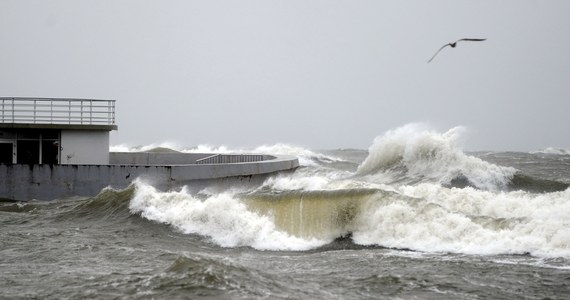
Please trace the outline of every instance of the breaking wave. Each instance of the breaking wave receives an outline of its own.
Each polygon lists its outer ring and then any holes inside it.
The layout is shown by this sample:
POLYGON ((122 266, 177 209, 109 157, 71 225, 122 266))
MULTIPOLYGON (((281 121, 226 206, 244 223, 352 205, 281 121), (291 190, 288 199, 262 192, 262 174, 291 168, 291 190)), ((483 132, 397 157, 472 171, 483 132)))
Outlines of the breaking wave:
POLYGON ((398 201, 374 210, 363 219, 364 230, 354 233, 355 242, 367 244, 380 242, 385 246, 398 248, 403 247, 419 250, 476 254, 522 254, 529 253, 536 256, 555 257, 570 257, 570 233, 566 229, 570 215, 570 190, 551 193, 537 194, 520 191, 498 193, 467 188, 461 189, 450 189, 430 184, 421 184, 417 186, 405 186, 401 188, 401 193, 418 201, 398 201))
MULTIPOLYGON (((412 124, 390 131, 376 139, 367 154, 362 150, 361 163, 357 168, 346 167, 344 158, 281 144, 231 152, 251 152, 294 155, 300 157, 303 166, 294 172, 273 176, 254 189, 206 189, 193 193, 188 189, 161 191, 138 180, 130 190, 120 191, 108 190, 97 197, 107 198, 111 195, 129 198, 128 205, 118 200, 106 205, 98 200, 91 200, 85 210, 95 207, 101 214, 122 217, 125 210, 146 220, 167 225, 177 232, 203 236, 220 247, 250 247, 262 250, 310 250, 328 245, 339 239, 351 241, 352 245, 382 247, 429 252, 445 252, 486 255, 503 254, 529 254, 540 257, 559 257, 570 258, 570 233, 567 229, 570 224, 570 190, 568 184, 530 177, 513 168, 496 165, 465 153, 456 144, 463 130, 460 126, 440 134, 419 124, 412 124)), ((182 151, 217 152, 229 149, 201 147, 182 151)))
POLYGON ((410 124, 387 133, 377 138, 369 149, 369 155, 357 170, 357 174, 364 176, 380 178, 385 181, 411 184, 426 181, 451 186, 458 182, 486 190, 501 190, 506 188, 516 172, 514 168, 498 166, 484 161, 476 157, 467 155, 457 147, 456 142, 464 130, 462 127, 455 127, 442 134, 428 129, 422 124, 410 124))
POLYGON ((544 154, 563 155, 570 155, 570 151, 562 148, 549 147, 543 150, 531 152, 533 154, 544 154))
POLYGON ((145 185, 139 182, 134 196, 129 205, 131 211, 149 220, 167 224, 179 231, 186 234, 197 234, 210 237, 213 242, 223 247, 233 247, 248 246, 264 250, 307 250, 324 244, 325 241, 312 239, 306 240, 290 235, 285 232, 277 230, 270 217, 261 215, 248 210, 246 205, 237 199, 229 192, 217 194, 203 199, 190 195, 184 188, 180 191, 160 192, 151 186, 145 185))
POLYGON ((110 145, 110 152, 144 152, 160 150, 172 151, 176 151, 181 152, 181 147, 177 143, 171 142, 165 142, 161 143, 145 145, 140 145, 134 146, 126 144, 110 145))
POLYGON ((245 194, 229 192, 207 196, 191 195, 184 190, 178 191, 162 192, 139 182, 129 206, 131 212, 149 220, 169 225, 179 232, 206 236, 214 243, 223 247, 236 247, 247 246, 262 250, 306 250, 321 247, 341 237, 350 236, 355 244, 433 252, 446 252, 489 255, 494 254, 530 254, 542 257, 570 257, 570 233, 567 228, 570 217, 570 190, 544 194, 536 194, 519 191, 498 193, 470 188, 452 189, 429 183, 425 183, 415 186, 403 186, 394 191, 378 189, 351 189, 308 191, 300 190, 276 193, 270 192, 256 192, 245 194))

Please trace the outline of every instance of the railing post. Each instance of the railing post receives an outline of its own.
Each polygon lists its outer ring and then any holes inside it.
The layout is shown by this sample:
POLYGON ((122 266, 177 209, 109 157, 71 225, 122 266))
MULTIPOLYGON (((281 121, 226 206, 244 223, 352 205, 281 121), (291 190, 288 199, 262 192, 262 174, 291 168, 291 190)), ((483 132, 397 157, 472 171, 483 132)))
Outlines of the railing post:
POLYGON ((111 124, 114 124, 115 122, 115 102, 113 101, 109 101, 108 104, 109 105, 108 110, 109 114, 109 118, 108 122, 111 124))

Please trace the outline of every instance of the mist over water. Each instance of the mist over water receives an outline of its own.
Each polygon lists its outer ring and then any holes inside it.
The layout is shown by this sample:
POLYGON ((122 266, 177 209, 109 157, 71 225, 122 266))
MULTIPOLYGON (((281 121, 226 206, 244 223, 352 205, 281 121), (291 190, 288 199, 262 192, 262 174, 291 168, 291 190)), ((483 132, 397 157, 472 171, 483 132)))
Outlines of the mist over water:
POLYGON ((138 297, 245 298, 363 298, 380 297, 413 298, 565 298, 570 291, 570 156, 563 153, 466 153, 457 146, 464 128, 458 127, 440 133, 421 124, 411 124, 387 132, 374 140, 368 149, 311 150, 284 144, 246 149, 232 149, 202 145, 188 149, 162 144, 139 147, 115 146, 113 151, 241 152, 296 155, 302 166, 293 172, 270 176, 260 185, 237 185, 229 188, 213 185, 198 191, 186 187, 164 192, 140 180, 125 190, 104 189, 97 197, 85 199, 63 199, 46 203, 0 203, 0 218, 5 229, 0 234, 4 244, 1 249, 6 296, 78 298, 138 297), (36 284, 35 292, 26 289, 27 278, 37 279, 46 277, 50 280, 36 284))

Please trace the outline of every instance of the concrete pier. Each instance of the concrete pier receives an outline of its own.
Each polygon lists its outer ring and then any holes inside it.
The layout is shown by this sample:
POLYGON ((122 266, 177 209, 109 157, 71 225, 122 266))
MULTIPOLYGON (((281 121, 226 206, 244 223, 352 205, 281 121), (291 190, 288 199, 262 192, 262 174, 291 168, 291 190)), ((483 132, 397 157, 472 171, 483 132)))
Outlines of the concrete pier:
POLYGON ((50 200, 73 196, 96 196, 104 187, 124 188, 131 184, 137 177, 162 190, 167 190, 187 185, 192 189, 218 183, 241 184, 254 180, 259 181, 277 172, 293 170, 299 166, 298 159, 290 156, 280 156, 245 154, 224 154, 225 158, 239 161, 232 163, 199 163, 199 160, 217 155, 213 154, 159 153, 116 153, 110 152, 110 165, 77 165, 37 164, 33 165, 17 164, 0 164, 0 198, 5 199, 24 201, 33 200, 50 200), (251 161, 253 156, 262 160, 251 161))
POLYGON ((96 196, 104 187, 125 188, 138 178, 147 182, 160 189, 166 190, 186 185, 190 188, 197 189, 206 185, 223 183, 244 184, 262 180, 266 177, 277 172, 295 169, 299 164, 297 158, 286 156, 276 156, 257 154, 228 154, 164 152, 137 152, 115 153, 109 152, 109 132, 118 129, 115 120, 115 100, 56 98, 0 97, 0 199, 7 199, 24 201, 33 200, 48 200, 73 196, 96 196))

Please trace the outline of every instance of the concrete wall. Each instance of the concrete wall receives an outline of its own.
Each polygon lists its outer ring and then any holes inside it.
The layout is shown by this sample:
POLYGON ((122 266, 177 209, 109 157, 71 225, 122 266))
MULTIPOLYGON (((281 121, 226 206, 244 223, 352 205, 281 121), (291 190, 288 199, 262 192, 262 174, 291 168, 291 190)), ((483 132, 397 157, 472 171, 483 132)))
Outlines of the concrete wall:
POLYGON ((84 196, 88 197, 97 195, 102 189, 108 186, 119 188, 127 187, 138 176, 150 182, 156 182, 160 188, 168 188, 170 177, 170 167, 155 167, 149 168, 133 166, 83 165, 18 165, 0 165, 0 198, 23 201, 36 200, 50 200, 74 196, 84 196))
POLYGON ((172 165, 191 164, 195 164, 197 160, 213 155, 211 154, 187 153, 177 153, 143 152, 111 152, 109 162, 110 164, 133 165, 172 165))
POLYGON ((66 165, 73 164, 90 164, 105 165, 109 164, 109 131, 65 130, 61 130, 61 151, 60 164, 66 165))
POLYGON ((138 178, 162 190, 166 190, 186 185, 191 190, 214 184, 226 183, 231 184, 245 184, 255 180, 259 181, 277 172, 292 170, 299 166, 297 158, 288 156, 278 156, 270 160, 258 162, 227 164, 197 165, 193 164, 183 165, 55 165, 0 165, 0 198, 25 201, 34 199, 41 200, 48 200, 73 196, 80 196, 91 197, 97 195, 104 187, 125 188, 138 178))

